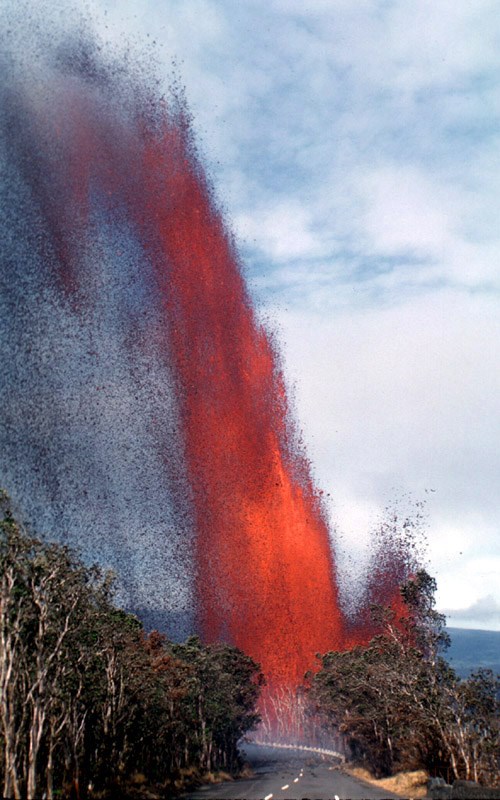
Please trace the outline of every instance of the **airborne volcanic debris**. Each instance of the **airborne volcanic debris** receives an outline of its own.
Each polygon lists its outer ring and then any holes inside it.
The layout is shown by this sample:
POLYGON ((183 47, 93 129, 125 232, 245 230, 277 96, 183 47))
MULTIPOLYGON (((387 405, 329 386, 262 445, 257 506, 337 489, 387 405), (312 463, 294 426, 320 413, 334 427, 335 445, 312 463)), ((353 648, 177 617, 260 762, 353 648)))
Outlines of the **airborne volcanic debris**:
POLYGON ((240 258, 198 154, 183 92, 174 87, 165 102, 156 79, 93 40, 88 24, 62 30, 39 18, 30 27, 36 74, 25 51, 4 59, 2 89, 3 122, 0 157, 4 174, 0 212, 4 238, 0 332, 4 348, 4 384, 0 441, 2 483, 28 518, 49 536, 78 546, 86 558, 116 571, 121 601, 148 619, 163 619, 170 635, 184 636, 196 627, 207 641, 226 639, 259 661, 271 685, 298 686, 317 653, 344 646, 348 641, 339 602, 335 567, 326 520, 290 410, 280 360, 271 337, 255 313, 242 276, 240 258))

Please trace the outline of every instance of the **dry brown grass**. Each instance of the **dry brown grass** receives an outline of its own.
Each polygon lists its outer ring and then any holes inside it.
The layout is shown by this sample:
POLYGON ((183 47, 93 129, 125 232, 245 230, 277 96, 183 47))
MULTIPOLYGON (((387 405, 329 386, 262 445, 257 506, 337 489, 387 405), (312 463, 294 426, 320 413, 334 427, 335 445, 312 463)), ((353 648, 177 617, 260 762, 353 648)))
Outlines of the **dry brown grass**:
POLYGON ((208 772, 203 775, 202 779, 204 783, 215 784, 221 783, 225 781, 232 781, 235 779, 229 773, 222 771, 216 772, 208 772))
POLYGON ((143 774, 138 772, 133 774, 130 780, 132 784, 136 786, 140 786, 146 784, 147 782, 146 776, 143 774))
POLYGON ((352 767, 346 766, 344 768, 347 773, 370 784, 387 790, 402 797, 417 800, 426 796, 427 792, 427 786, 428 774, 423 770, 408 772, 402 772, 388 778, 380 779, 376 779, 367 769, 359 767, 352 767))

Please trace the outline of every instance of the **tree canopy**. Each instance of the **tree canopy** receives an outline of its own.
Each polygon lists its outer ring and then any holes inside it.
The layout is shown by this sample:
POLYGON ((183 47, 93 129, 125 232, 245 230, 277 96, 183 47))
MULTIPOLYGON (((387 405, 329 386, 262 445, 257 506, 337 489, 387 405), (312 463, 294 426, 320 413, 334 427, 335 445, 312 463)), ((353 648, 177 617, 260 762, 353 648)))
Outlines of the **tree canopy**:
POLYGON ((66 547, 41 542, 27 533, 15 519, 6 494, 0 494, 0 776, 4 797, 33 799, 45 792, 49 800, 61 791, 78 797, 119 786, 123 797, 127 783, 134 778, 165 789, 177 785, 185 773, 237 768, 238 761, 237 740, 258 722, 255 707, 263 679, 257 664, 236 648, 221 644, 204 646, 197 637, 176 645, 157 632, 146 634, 138 618, 113 605, 113 578, 94 567, 88 568, 66 547))
POLYGON ((406 613, 398 616, 388 608, 373 605, 372 613, 381 631, 367 646, 355 648, 347 652, 330 652, 322 656, 320 670, 313 678, 308 699, 314 712, 320 714, 324 728, 343 734, 354 757, 363 760, 378 776, 389 775, 399 769, 426 768, 433 775, 439 775, 447 779, 468 779, 493 784, 498 781, 500 752, 499 705, 500 679, 488 670, 478 670, 466 680, 461 680, 442 655, 449 643, 444 617, 434 609, 435 580, 423 569, 400 587, 406 613))

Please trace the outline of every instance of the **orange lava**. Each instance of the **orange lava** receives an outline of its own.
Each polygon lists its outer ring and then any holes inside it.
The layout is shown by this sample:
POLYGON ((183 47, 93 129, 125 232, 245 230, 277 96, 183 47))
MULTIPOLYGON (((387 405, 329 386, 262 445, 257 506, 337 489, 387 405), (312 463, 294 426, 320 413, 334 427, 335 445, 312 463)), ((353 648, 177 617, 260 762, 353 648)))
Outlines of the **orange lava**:
MULTIPOLYGON (((52 140, 60 138, 63 155, 48 166, 66 192, 52 215, 67 289, 73 280, 71 260, 76 234, 87 225, 92 192, 97 192, 109 211, 127 219, 153 270, 164 314, 164 328, 159 337, 165 360, 174 376, 181 418, 182 449, 195 511, 196 543, 195 562, 198 627, 206 641, 226 640, 258 660, 271 687, 297 687, 307 670, 317 667, 315 654, 366 642, 372 632, 369 625, 348 630, 340 610, 335 569, 326 521, 290 412, 280 364, 271 338, 256 316, 243 278, 240 260, 231 234, 216 203, 193 144, 187 112, 179 100, 172 110, 156 100, 152 105, 138 100, 119 113, 92 99, 82 100, 76 95, 54 104, 50 121, 52 140)), ((167 441, 161 445, 168 463, 173 443, 167 441)))
POLYGON ((144 155, 144 177, 154 198, 154 216, 159 246, 153 256, 162 283, 171 339, 171 355, 179 380, 187 462, 197 515, 197 600, 199 624, 207 641, 226 639, 257 659, 271 684, 298 685, 306 670, 314 666, 314 654, 343 645, 343 628, 327 527, 290 419, 283 380, 270 338, 256 318, 242 277, 237 252, 190 145, 189 130, 166 124, 162 136, 151 139, 144 155))

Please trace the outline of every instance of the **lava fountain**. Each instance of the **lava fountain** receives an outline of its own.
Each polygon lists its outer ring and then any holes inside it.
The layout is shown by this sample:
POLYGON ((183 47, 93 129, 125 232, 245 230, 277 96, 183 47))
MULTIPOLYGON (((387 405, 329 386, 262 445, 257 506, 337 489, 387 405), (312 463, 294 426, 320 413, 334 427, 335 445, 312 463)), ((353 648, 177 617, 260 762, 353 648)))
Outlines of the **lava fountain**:
POLYGON ((223 639, 241 648, 259 662, 271 685, 296 687, 314 663, 314 654, 352 643, 352 632, 345 632, 327 523, 290 410, 280 361, 272 338, 257 316, 243 278, 239 252, 199 159, 183 94, 174 88, 165 100, 147 72, 105 56, 90 33, 80 30, 57 43, 39 34, 36 77, 28 59, 16 58, 4 48, 3 65, 1 161, 5 171, 1 220, 5 233, 1 333, 6 345, 9 390, 2 401, 2 481, 20 506, 50 534, 81 547, 85 556, 117 570, 124 602, 130 607, 164 610, 189 618, 181 632, 196 628, 207 641, 223 639))

